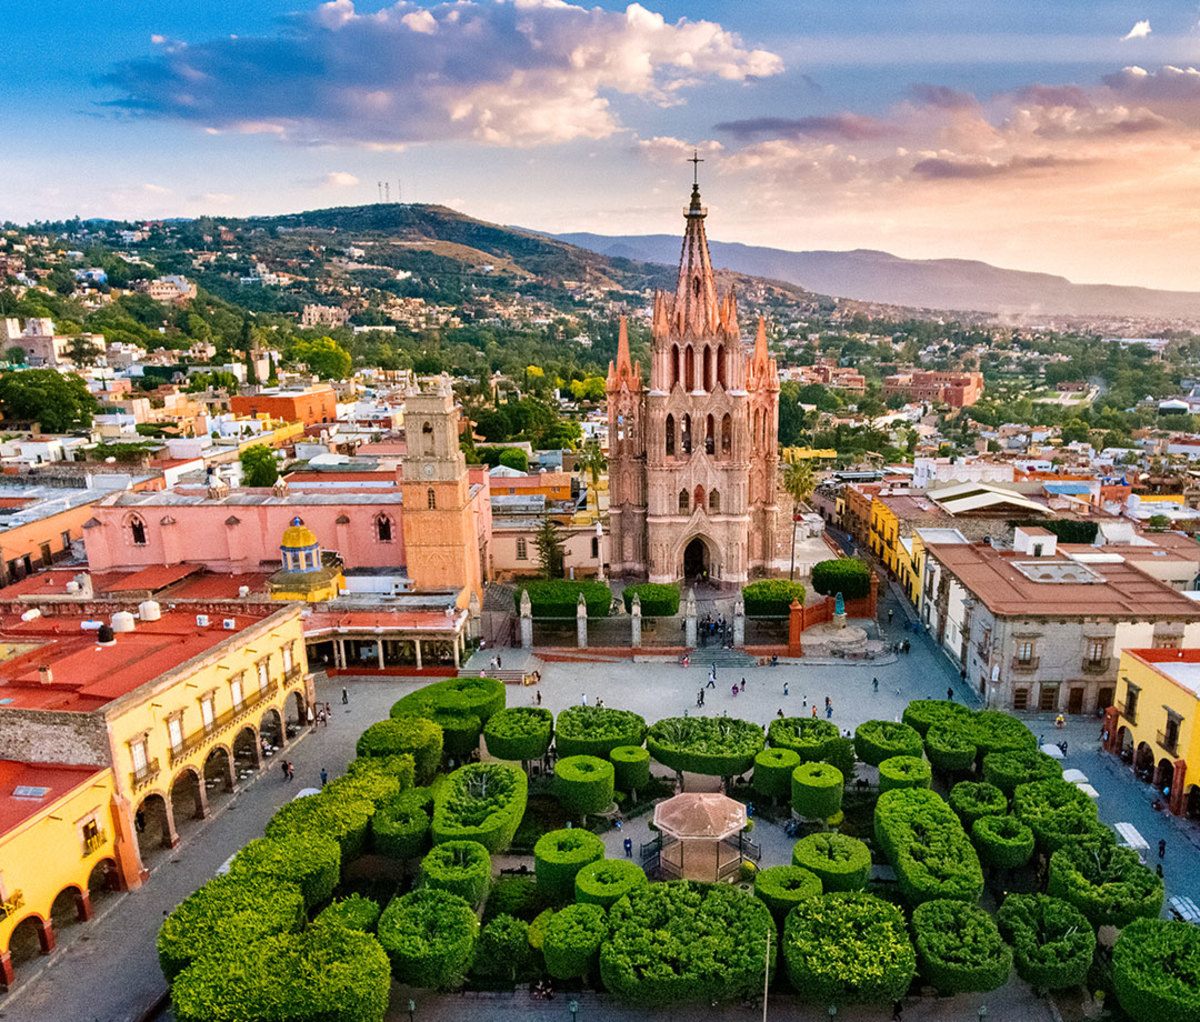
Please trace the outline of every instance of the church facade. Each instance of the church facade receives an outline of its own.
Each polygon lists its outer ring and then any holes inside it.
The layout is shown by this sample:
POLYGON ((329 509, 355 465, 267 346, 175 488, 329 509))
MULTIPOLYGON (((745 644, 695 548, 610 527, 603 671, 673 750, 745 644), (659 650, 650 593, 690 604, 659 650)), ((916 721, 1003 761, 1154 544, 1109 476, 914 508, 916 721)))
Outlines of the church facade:
POLYGON ((613 573, 665 583, 704 579, 727 586, 740 586, 773 564, 777 529, 778 421, 779 382, 775 361, 769 357, 764 323, 760 317, 753 343, 741 339, 734 293, 717 296, 704 227, 707 212, 695 183, 688 208, 676 291, 655 293, 649 388, 644 387, 639 364, 631 364, 625 320, 621 322, 618 355, 608 371, 610 566, 613 573))

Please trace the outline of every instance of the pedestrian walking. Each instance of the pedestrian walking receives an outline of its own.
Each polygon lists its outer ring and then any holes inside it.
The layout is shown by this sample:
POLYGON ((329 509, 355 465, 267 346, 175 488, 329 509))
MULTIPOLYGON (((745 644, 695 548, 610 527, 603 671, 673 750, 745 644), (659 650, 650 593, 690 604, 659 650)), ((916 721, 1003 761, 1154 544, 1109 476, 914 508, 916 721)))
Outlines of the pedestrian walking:
POLYGON ((325 703, 326 723, 327 725, 329 718, 331 715, 331 704, 327 702, 325 703))
POLYGON ((348 705, 348 688, 344 686, 342 688, 342 705, 348 705))
POLYGON ((715 688, 715 678, 711 673, 706 687, 715 688))
POLYGON ((811 715, 814 719, 818 717, 818 710, 816 705, 814 702, 812 709, 811 715))
POLYGON ((320 772, 321 786, 323 788, 326 786, 328 778, 327 769, 323 767, 320 772))
POLYGON ((542 702, 542 695, 539 688, 536 692, 536 701, 538 706, 540 706, 542 702))
POLYGON ((292 762, 290 761, 286 761, 287 778, 288 782, 294 779, 294 770, 292 762))
POLYGON ((307 711, 308 723, 311 729, 316 730, 316 723, 314 711, 310 704, 307 711))
POLYGON ((1162 878, 1163 876, 1163 867, 1161 862, 1156 863, 1156 873, 1157 877, 1162 878))
POLYGON ((587 706, 587 697, 586 693, 581 693, 581 705, 585 707, 587 706))
POLYGON ((282 760, 281 763, 281 769, 283 777, 285 781, 289 779, 288 774, 288 764, 286 760, 282 760))
POLYGON ((739 691, 738 685, 735 683, 732 687, 732 694, 735 698, 738 695, 739 691))
POLYGON ((894 1002, 892 1009, 892 1022, 902 1022, 903 1002, 899 999, 894 1002))
POLYGON ((496 663, 497 669, 502 669, 502 660, 501 656, 497 653, 496 659, 496 663))
POLYGON ((873 691, 877 692, 879 687, 879 681, 877 677, 873 677, 873 682, 872 680, 873 687, 873 691))
POLYGON ((626 837, 623 842, 623 847, 626 858, 632 858, 633 848, 633 843, 632 838, 626 837))
POLYGON ((777 719, 784 719, 784 712, 781 707, 777 711, 777 719))
POLYGON ((827 719, 831 719, 832 713, 832 708, 831 704, 827 704, 826 709, 826 715, 827 719))
POLYGON ((825 705, 828 709, 831 705, 831 698, 827 695, 825 698, 825 705))
POLYGON ((744 677, 741 679, 740 688, 743 693, 746 687, 746 681, 744 677))
POLYGON ((1166 843, 1166 839, 1160 839, 1158 843, 1158 856, 1160 860, 1165 858, 1166 843))
POLYGON ((704 691, 702 688, 698 693, 696 704, 697 707, 701 707, 703 704, 703 697, 704 691))
POLYGON ((783 694, 786 698, 789 693, 788 682, 785 681, 783 688, 783 694))
POLYGON ((894 609, 888 609, 887 616, 889 625, 892 623, 894 614, 894 609))
POLYGON ((954 695, 952 686, 948 686, 947 691, 947 695, 946 697, 949 701, 953 701, 953 697, 954 695))

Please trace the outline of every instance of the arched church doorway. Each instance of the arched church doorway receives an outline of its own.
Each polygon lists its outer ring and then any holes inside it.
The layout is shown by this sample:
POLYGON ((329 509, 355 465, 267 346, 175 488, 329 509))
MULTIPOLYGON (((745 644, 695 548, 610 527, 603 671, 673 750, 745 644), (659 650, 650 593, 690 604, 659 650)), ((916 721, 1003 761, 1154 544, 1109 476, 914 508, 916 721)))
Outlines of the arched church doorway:
POLYGON ((683 562, 683 573, 686 581, 694 581, 706 579, 710 572, 710 562, 708 546, 702 538, 696 536, 687 545, 684 551, 683 562))

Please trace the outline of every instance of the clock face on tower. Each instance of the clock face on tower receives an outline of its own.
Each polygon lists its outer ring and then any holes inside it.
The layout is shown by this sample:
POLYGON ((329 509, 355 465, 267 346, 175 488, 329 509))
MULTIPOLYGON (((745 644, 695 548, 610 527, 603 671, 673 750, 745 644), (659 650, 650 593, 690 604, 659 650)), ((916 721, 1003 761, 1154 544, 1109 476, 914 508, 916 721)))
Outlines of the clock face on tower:
POLYGON ((423 471, 426 477, 430 477, 434 474, 435 468, 432 463, 426 463, 423 467, 423 471))

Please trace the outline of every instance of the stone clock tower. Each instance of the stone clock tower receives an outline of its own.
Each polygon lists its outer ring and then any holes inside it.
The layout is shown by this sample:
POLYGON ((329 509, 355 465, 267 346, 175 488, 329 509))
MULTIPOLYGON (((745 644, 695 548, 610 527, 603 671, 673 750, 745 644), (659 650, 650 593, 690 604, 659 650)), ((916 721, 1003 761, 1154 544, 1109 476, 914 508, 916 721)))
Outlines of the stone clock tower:
POLYGON ((429 391, 410 390, 405 399, 405 427, 407 448, 402 467, 403 525, 408 575, 416 591, 464 589, 464 604, 472 590, 482 602, 482 564, 486 562, 486 551, 479 549, 472 495, 465 458, 459 447, 459 415, 449 377, 443 375, 429 391))

